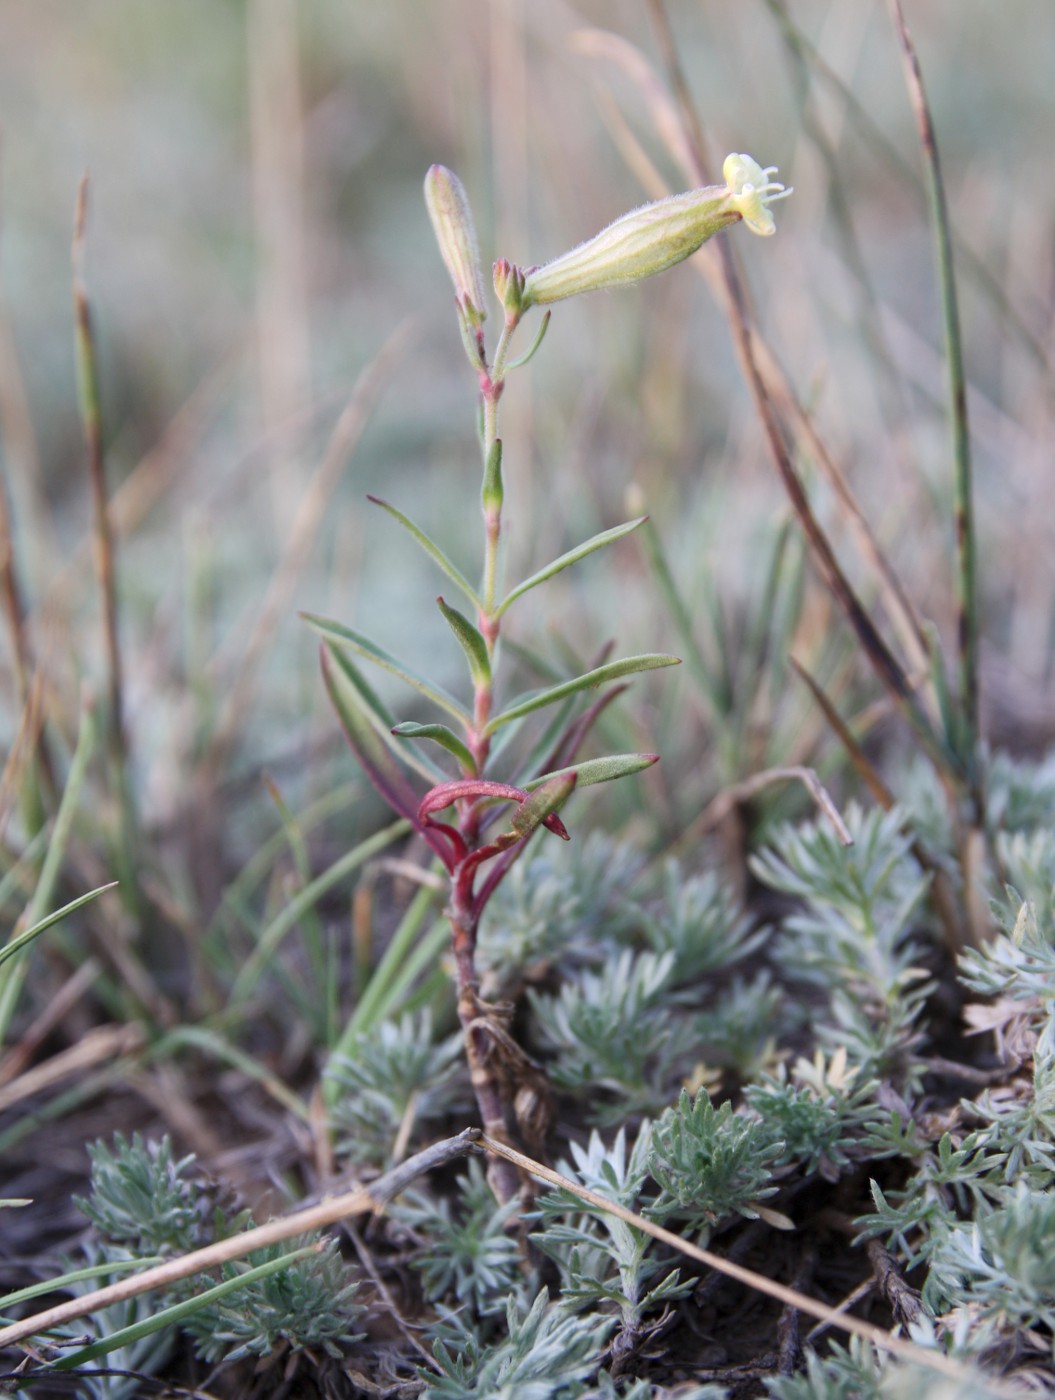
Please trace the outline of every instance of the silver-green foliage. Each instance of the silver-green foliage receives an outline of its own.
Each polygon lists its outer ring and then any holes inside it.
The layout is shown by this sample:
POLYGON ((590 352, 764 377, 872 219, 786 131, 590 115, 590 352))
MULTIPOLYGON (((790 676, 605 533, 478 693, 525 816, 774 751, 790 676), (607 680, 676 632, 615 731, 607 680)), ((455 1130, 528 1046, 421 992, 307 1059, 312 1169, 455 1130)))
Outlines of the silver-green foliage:
POLYGON ((676 1004, 699 997, 701 979, 712 977, 741 962, 766 942, 767 930, 752 930, 752 921, 737 903, 729 888, 712 872, 686 878, 678 863, 671 861, 664 872, 663 899, 642 908, 637 922, 650 949, 658 954, 673 954, 671 1003, 676 1004))
POLYGON ((834 1182, 855 1156, 874 1153, 875 1145, 869 1138, 878 1126, 879 1111, 874 1100, 879 1082, 851 1073, 846 1077, 836 1069, 835 1056, 827 1074, 823 1058, 810 1065, 800 1062, 790 1079, 783 1063, 775 1074, 768 1074, 745 1088, 745 1100, 750 1109, 781 1139, 782 1147, 775 1164, 782 1167, 796 1164, 810 1174, 817 1172, 826 1179, 834 1182))
POLYGON ((433 1307, 469 1305, 478 1318, 503 1311, 508 1299, 522 1282, 520 1249, 508 1226, 520 1204, 515 1198, 503 1206, 497 1205, 478 1159, 469 1160, 467 1173, 458 1178, 459 1191, 453 1203, 445 1196, 437 1196, 416 1190, 405 1192, 390 1214, 421 1243, 412 1265, 420 1275, 426 1298, 433 1307))
MULTIPOLYGON (((267 1357, 281 1347, 320 1350, 340 1359, 343 1349, 362 1335, 354 1327, 363 1310, 355 1301, 358 1283, 349 1279, 335 1240, 329 1240, 316 1252, 291 1262, 286 1268, 253 1281, 225 1299, 207 1305, 190 1316, 184 1328, 193 1337, 198 1353, 206 1362, 235 1361, 248 1356, 267 1357)), ((275 1245, 223 1266, 223 1280, 235 1278, 249 1269, 278 1258, 308 1241, 302 1240, 275 1245)))
POLYGON ((766 884, 802 902, 802 908, 785 919, 777 951, 789 977, 829 991, 831 1022, 817 1026, 818 1039, 830 1046, 845 1045, 851 1062, 867 1076, 889 1077, 902 1084, 914 1083, 919 1075, 911 1053, 921 1039, 917 1021, 933 986, 919 965, 922 949, 917 936, 920 907, 931 880, 912 856, 902 811, 864 813, 851 804, 845 818, 855 844, 844 847, 829 824, 817 822, 783 829, 771 849, 752 859, 753 870, 766 884))
POLYGON ((974 1222, 950 1229, 932 1254, 924 1299, 935 1313, 958 1307, 970 1309, 975 1328, 971 1346, 978 1347, 1010 1330, 1045 1327, 1050 1335, 1055 1329, 1055 1198, 1049 1190, 1033 1190, 1022 1181, 998 1208, 980 1212, 974 1222))
POLYGON ((496 1344, 482 1345, 469 1333, 455 1352, 439 1340, 433 1349, 443 1375, 438 1379, 425 1372, 424 1400, 579 1400, 586 1392, 588 1379, 599 1369, 615 1319, 595 1314, 578 1315, 550 1301, 544 1289, 525 1312, 517 1298, 510 1298, 506 1308, 507 1336, 496 1344))
POLYGON ((694 1099, 683 1089, 676 1106, 667 1110, 654 1126, 649 1170, 660 1190, 648 1213, 661 1222, 676 1216, 694 1230, 706 1230, 732 1214, 754 1219, 758 1202, 774 1194, 773 1166, 783 1151, 783 1143, 768 1125, 746 1114, 734 1112, 729 1101, 716 1110, 706 1092, 701 1090, 694 1099))
POLYGON ((642 858, 632 847, 593 833, 581 842, 545 844, 535 856, 514 866, 492 899, 481 928, 478 961, 490 980, 502 985, 534 967, 555 963, 563 968, 597 962, 598 934, 606 940, 620 933, 634 912, 629 902, 630 891, 641 872, 642 858))
POLYGON ((74 1201, 108 1243, 126 1248, 133 1255, 173 1254, 188 1252, 204 1243, 209 1203, 191 1171, 195 1160, 192 1154, 177 1160, 167 1136, 156 1142, 145 1142, 137 1132, 130 1143, 121 1133, 115 1134, 113 1147, 100 1140, 88 1146, 91 1169, 91 1195, 74 1201))
POLYGON ((955 1381, 942 1377, 922 1364, 907 1363, 877 1352, 861 1339, 852 1338, 847 1348, 833 1342, 825 1358, 808 1353, 805 1372, 797 1375, 769 1377, 766 1382, 767 1393, 776 1400, 915 1400, 925 1396, 929 1400, 994 1400, 996 1393, 981 1374, 955 1381))
MULTIPOLYGON (((624 1351, 635 1345, 644 1317, 691 1290, 692 1282, 681 1282, 678 1270, 657 1255, 657 1245, 650 1235, 613 1215, 585 1206, 581 1199, 563 1190, 544 1195, 536 1202, 540 1229, 532 1237, 539 1248, 557 1262, 561 1276, 562 1300, 576 1308, 598 1306, 618 1310, 624 1351)), ((561 1163, 562 1174, 624 1207, 640 1211, 642 1193, 647 1181, 651 1131, 647 1121, 641 1128, 628 1155, 623 1128, 608 1149, 597 1132, 592 1133, 587 1148, 571 1143, 574 1166, 561 1163)))
POLYGON ((440 1119, 466 1102, 460 1081, 464 1076, 461 1042, 457 1035, 437 1040, 430 1011, 408 1014, 395 1021, 383 1021, 355 1039, 346 1054, 332 1058, 326 1073, 341 1089, 331 1109, 337 1153, 353 1162, 381 1168, 391 1160, 393 1148, 408 1113, 425 1122, 440 1119))
POLYGON ((673 954, 633 953, 626 948, 598 972, 586 972, 566 981, 555 996, 527 993, 536 1033, 553 1057, 548 1071, 554 1084, 565 1091, 592 1096, 591 1114, 599 1124, 620 1122, 628 1114, 654 1111, 666 1101, 671 1087, 690 1064, 695 1039, 690 1022, 671 1013, 668 1001, 675 961, 673 954), (607 1103, 594 1097, 605 1090, 613 1098, 607 1103))
MULTIPOLYGON (((594 894, 604 915, 592 923, 576 912, 576 928, 591 935, 579 946, 574 941, 559 962, 565 978, 557 993, 528 992, 531 1039, 549 1053, 548 1071, 556 1087, 588 1100, 590 1121, 603 1126, 624 1122, 626 1115, 660 1113, 694 1063, 705 1054, 741 1069, 755 1064, 768 1053, 777 1016, 776 998, 763 977, 748 984, 727 974, 759 947, 766 935, 754 929, 728 890, 713 875, 685 878, 676 864, 669 864, 658 897, 632 902, 619 884, 594 894)), ((546 872, 541 873, 556 910, 560 888, 546 872)), ((623 855, 616 863, 621 870, 637 870, 637 862, 623 855)), ((525 873, 526 889, 538 868, 534 862, 525 873)), ((578 911, 581 892, 570 895, 570 908, 578 911)))
MULTIPOLYGON (((91 1146, 91 1196, 77 1202, 101 1236, 101 1257, 115 1259, 186 1252, 246 1229, 252 1223, 248 1211, 225 1212, 217 1208, 212 1190, 193 1170, 194 1156, 174 1159, 168 1138, 147 1143, 137 1134, 130 1143, 118 1133, 113 1149, 100 1141, 91 1146)), ((208 1361, 269 1354, 280 1341, 293 1348, 321 1348, 335 1354, 355 1336, 354 1323, 363 1310, 353 1301, 357 1285, 346 1278, 339 1253, 333 1241, 193 1313, 182 1325, 194 1339, 199 1354, 208 1361)), ((146 1304, 141 1300, 93 1315, 98 1337, 104 1337, 167 1306, 192 1298, 197 1290, 194 1280, 181 1280, 146 1304)), ((222 1266, 223 1279, 230 1279, 293 1251, 297 1247, 286 1242, 222 1266)), ((142 1366, 170 1344, 160 1332, 134 1344, 142 1366)))

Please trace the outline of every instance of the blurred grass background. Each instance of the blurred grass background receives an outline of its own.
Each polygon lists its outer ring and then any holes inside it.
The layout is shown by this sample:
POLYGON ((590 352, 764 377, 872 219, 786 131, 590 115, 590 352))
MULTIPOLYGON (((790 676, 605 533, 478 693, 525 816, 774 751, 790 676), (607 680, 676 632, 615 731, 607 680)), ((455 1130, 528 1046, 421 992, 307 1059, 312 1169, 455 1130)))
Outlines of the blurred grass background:
MULTIPOLYGON (((70 223, 78 178, 91 170, 88 279, 99 335, 108 476, 119 528, 119 580, 133 774, 146 826, 162 834, 201 817, 203 797, 233 854, 247 855, 275 821, 258 778, 268 769, 297 803, 351 777, 296 608, 332 613, 456 678, 459 659, 430 603, 438 582, 393 525, 364 503, 370 490, 411 511, 470 572, 477 568, 474 395, 420 193, 425 168, 437 159, 460 173, 475 208, 483 253, 531 265, 563 251, 643 199, 611 114, 615 109, 673 185, 681 182, 636 85, 581 35, 603 26, 658 62, 646 5, 525 0, 298 4, 296 0, 187 0, 161 7, 116 0, 8 0, 0 49, 0 451, 33 643, 54 690, 72 701, 83 678, 103 688, 99 609, 90 566, 88 485, 74 383, 69 282, 70 223), (321 518, 262 625, 258 670, 244 659, 327 443, 355 382, 400 325, 405 333, 378 375, 377 403, 346 469, 312 496, 321 518)), ((885 5, 678 3, 668 11, 715 156, 746 149, 796 187, 772 242, 736 239, 760 320, 920 605, 950 634, 950 478, 937 285, 915 133, 885 5)), ((1052 114, 1055 12, 1046 0, 1022 0, 1013 17, 982 0, 931 0, 908 7, 928 84, 956 231, 976 461, 984 620, 983 685, 993 735, 1032 748, 1051 738, 1044 698, 1053 659, 1050 323, 1055 285, 1052 114)), ((786 508, 733 361, 727 332, 701 281, 686 267, 644 287, 559 306, 542 354, 512 383, 504 405, 511 578, 628 514, 627 489, 641 493, 690 605, 706 612, 716 577, 732 618, 746 607, 786 508)), ((611 634, 622 651, 677 648, 633 544, 574 569, 538 595, 538 615, 515 618, 516 638, 544 650, 557 623, 586 653, 611 634)), ((714 791, 697 702, 665 677, 634 741, 666 749, 671 776, 714 791)), ((799 650, 826 645, 832 616, 819 594, 798 627, 799 650)), ((21 711, 9 704, 0 721, 8 747, 21 711)), ((191 853, 186 879, 212 898, 191 853)))

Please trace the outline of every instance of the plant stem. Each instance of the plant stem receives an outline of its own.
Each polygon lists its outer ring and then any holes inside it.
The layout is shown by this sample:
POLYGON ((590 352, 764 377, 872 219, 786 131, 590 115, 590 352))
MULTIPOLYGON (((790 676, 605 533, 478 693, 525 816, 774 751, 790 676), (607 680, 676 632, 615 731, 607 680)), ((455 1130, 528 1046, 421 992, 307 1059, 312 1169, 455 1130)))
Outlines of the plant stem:
MULTIPOLYGON (((488 1013, 481 1004, 475 958, 479 920, 487 900, 473 897, 474 874, 487 851, 497 855, 500 849, 480 851, 480 807, 473 799, 459 799, 459 830, 467 848, 464 857, 451 872, 451 895, 447 913, 451 928, 456 971, 458 1016, 462 1029, 471 1082, 485 1132, 508 1144, 509 1140, 503 1087, 489 1063, 494 1051, 494 1037, 488 1032, 488 1013)), ((500 471, 499 402, 503 393, 510 340, 520 318, 518 312, 508 312, 490 366, 484 361, 480 374, 482 413, 484 556, 479 624, 491 661, 495 656, 501 623, 497 602, 502 499, 500 471)), ((466 777, 483 777, 491 744, 487 728, 493 708, 493 677, 489 674, 476 681, 472 728, 466 739, 477 768, 466 777)), ((510 1162, 495 1158, 488 1170, 490 1186, 502 1205, 519 1194, 520 1177, 510 1162)))
MULTIPOLYGON (((519 315, 510 314, 507 318, 497 345, 492 365, 481 373, 481 387, 483 414, 483 459, 486 472, 498 439, 498 404, 504 389, 506 364, 511 337, 519 321, 519 315)), ((501 523, 501 501, 485 504, 485 552, 483 586, 483 631, 492 655, 497 641, 498 620, 495 615, 497 586, 497 562, 501 523)))
POLYGON ((108 692, 107 746, 119 802, 121 829, 119 846, 122 893, 130 909, 138 907, 138 822, 129 770, 129 751, 124 719, 123 672, 119 633, 114 540, 107 500, 100 391, 94 330, 84 271, 84 250, 89 178, 85 175, 78 186, 72 247, 75 341, 82 424, 86 444, 93 506, 95 562, 102 603, 104 639, 108 692))
MULTIPOLYGON (((480 1002, 475 960, 479 915, 456 892, 449 910, 457 977, 457 1010, 462 1029, 471 1082, 485 1133, 506 1145, 510 1145, 501 1085, 488 1063, 492 1048, 486 1028, 486 1013, 480 1002)), ((519 1173, 509 1162, 498 1158, 488 1168, 488 1179, 498 1201, 503 1204, 515 1197, 519 1190, 519 1173)))
POLYGON ((936 139, 918 58, 906 25, 900 0, 888 0, 904 62, 908 89, 917 124, 924 157, 937 248, 949 388, 954 468, 954 500, 957 558, 957 630, 959 685, 963 726, 961 756, 968 770, 977 818, 981 805, 977 767, 978 715, 978 625, 976 591, 976 559, 971 462, 966 387, 950 225, 936 139))

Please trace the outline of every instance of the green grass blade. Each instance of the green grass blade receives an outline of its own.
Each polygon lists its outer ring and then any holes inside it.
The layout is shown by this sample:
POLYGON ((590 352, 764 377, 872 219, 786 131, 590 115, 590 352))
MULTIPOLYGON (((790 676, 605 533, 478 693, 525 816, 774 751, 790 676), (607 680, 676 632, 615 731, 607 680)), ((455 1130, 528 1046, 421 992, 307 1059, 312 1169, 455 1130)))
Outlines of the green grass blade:
POLYGON ((173 1052, 185 1047, 198 1049, 237 1069, 259 1084, 274 1098, 303 1122, 310 1122, 310 1110, 307 1104, 272 1073, 251 1056, 242 1051, 208 1028, 200 1026, 184 1026, 166 1035, 151 1048, 151 1059, 163 1061, 173 1052))
MULTIPOLYGON (((6 1310, 37 1297, 68 1289, 73 1285, 100 1277, 137 1271, 161 1263, 163 1257, 150 1255, 122 1260, 112 1260, 65 1273, 0 1297, 0 1309, 6 1310)), ((0 1321, 4 1326, 9 1325, 12 1320, 5 1316, 0 1321)))
POLYGON ((410 831, 410 822, 401 819, 360 843, 302 889, 264 931, 257 947, 236 979, 231 994, 230 1002, 238 1002, 251 994, 283 940, 308 910, 312 909, 322 896, 369 860, 410 831))
POLYGON ((0 951, 0 965, 19 952, 41 933, 79 908, 93 900, 103 893, 116 887, 118 882, 112 881, 81 896, 51 914, 46 916, 6 945, 0 951))
POLYGON ((680 664, 680 658, 671 655, 650 653, 634 656, 606 664, 582 675, 533 695, 494 717, 485 728, 484 733, 490 735, 507 723, 580 691, 594 688, 630 674, 680 664))
MULTIPOLYGON (((90 704, 85 704, 82 709, 79 733, 68 776, 34 891, 24 915, 25 924, 33 928, 44 916, 44 912, 52 901, 66 854, 66 850, 89 763, 96 746, 97 728, 94 713, 90 704)), ((24 954, 8 962, 0 972, 0 1046, 6 1042, 8 1031, 26 973, 26 959, 24 954)))
POLYGON ((318 1246, 312 1244, 295 1250, 246 1271, 191 1298, 161 1310, 150 1317, 115 1332, 86 1347, 63 1357, 53 1364, 52 1370, 65 1371, 72 1370, 111 1352, 134 1344, 143 1338, 167 1327, 174 1326, 201 1309, 266 1277, 315 1252, 318 1246))
POLYGON ((645 557, 674 625, 678 645, 685 654, 685 662, 706 704, 715 723, 726 724, 729 708, 729 697, 724 679, 715 677, 698 642, 693 617, 675 582, 655 525, 650 520, 640 538, 645 557))
MULTIPOLYGON (((438 898, 437 891, 423 886, 416 892, 388 946, 359 997, 357 1004, 332 1052, 336 1056, 347 1055, 355 1039, 380 1021, 391 1017, 399 1009, 402 998, 419 973, 431 963, 437 963, 451 938, 446 920, 438 920, 424 937, 418 941, 422 926, 438 898)), ((332 1079, 323 1077, 323 1100, 331 1107, 340 1088, 332 1079)))
POLYGON ((960 756, 966 767, 977 807, 982 805, 976 777, 978 733, 978 629, 976 544, 974 522, 972 470, 966 384, 950 223, 936 138, 917 53, 907 27, 899 0, 892 0, 894 24, 904 60, 909 97, 915 113, 924 160, 937 253, 948 377, 954 472, 954 504, 957 559, 959 697, 963 713, 964 743, 960 756))
POLYGON ((552 562, 514 588, 498 607, 495 616, 500 618, 513 602, 530 590, 591 553, 626 536, 641 526, 649 517, 642 516, 594 536, 552 562))

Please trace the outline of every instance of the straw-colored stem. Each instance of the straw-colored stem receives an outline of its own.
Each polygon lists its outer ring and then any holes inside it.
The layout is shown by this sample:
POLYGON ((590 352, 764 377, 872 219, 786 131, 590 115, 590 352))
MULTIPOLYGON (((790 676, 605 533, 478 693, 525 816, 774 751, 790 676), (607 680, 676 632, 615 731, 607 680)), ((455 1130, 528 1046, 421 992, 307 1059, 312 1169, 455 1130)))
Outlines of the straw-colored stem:
MULTIPOLYGON (((933 1348, 921 1346, 871 1323, 844 1313, 803 1293, 709 1250, 702 1249, 688 1240, 498 1141, 491 1140, 486 1133, 477 1140, 486 1151, 507 1161, 550 1186, 570 1193, 592 1208, 620 1220, 701 1264, 791 1308, 818 1319, 848 1334, 859 1336, 881 1350, 959 1381, 975 1380, 976 1376, 968 1365, 933 1348)), ((1017 1392, 993 1377, 985 1379, 995 1395, 1014 1397, 1017 1392)))
POLYGON ((107 1286, 72 1299, 0 1329, 0 1348, 56 1328, 64 1323, 209 1270, 263 1248, 330 1226, 345 1218, 379 1210, 421 1174, 465 1155, 479 1138, 478 1130, 468 1129, 457 1136, 432 1145, 376 1180, 369 1188, 361 1186, 307 1208, 230 1237, 107 1286))

